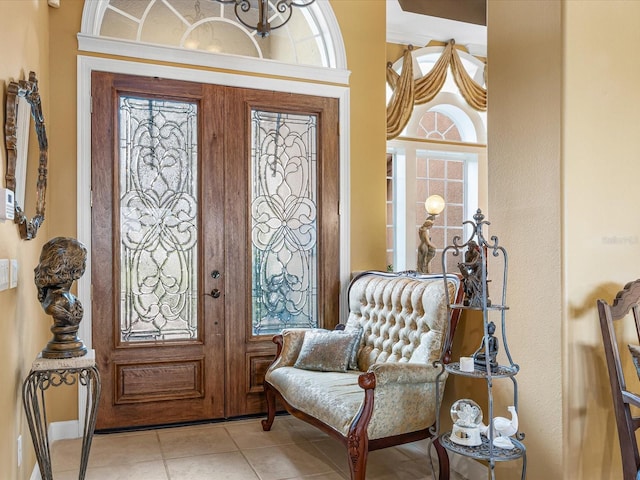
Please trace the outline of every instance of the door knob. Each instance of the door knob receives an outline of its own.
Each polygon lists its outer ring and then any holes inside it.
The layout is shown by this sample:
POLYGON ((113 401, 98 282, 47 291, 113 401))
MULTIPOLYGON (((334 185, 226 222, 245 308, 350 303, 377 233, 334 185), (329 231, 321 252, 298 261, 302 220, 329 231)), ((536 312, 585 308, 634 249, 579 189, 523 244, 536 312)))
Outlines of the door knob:
POLYGON ((215 279, 219 278, 221 274, 220 273, 218 270, 213 270, 211 273, 211 277, 215 279))
POLYGON ((221 294, 221 293, 219 289, 212 289, 212 290, 209 294, 211 297, 215 298, 219 298, 221 294))

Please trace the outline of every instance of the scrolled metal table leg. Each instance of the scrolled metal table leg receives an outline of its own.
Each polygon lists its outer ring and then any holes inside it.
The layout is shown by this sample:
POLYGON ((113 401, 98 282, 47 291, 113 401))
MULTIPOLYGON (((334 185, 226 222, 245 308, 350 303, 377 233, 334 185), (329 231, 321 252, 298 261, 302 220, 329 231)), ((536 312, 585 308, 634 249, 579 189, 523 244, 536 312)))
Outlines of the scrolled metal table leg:
POLYGON ((53 480, 50 446, 48 434, 45 401, 45 389, 62 385, 74 385, 79 384, 86 389, 86 402, 79 476, 79 480, 84 480, 86 473, 95 426, 101 387, 100 377, 95 362, 91 359, 84 360, 93 365, 77 366, 59 365, 63 368, 55 368, 58 364, 51 362, 51 369, 46 365, 37 364, 37 368, 32 369, 24 383, 22 395, 27 420, 29 427, 42 480, 53 480))
POLYGON ((27 419, 42 480, 53 480, 51 468, 51 458, 48 437, 46 412, 44 401, 44 393, 43 382, 48 382, 49 378, 46 372, 38 371, 31 371, 23 385, 23 401, 27 419))
POLYGON ((81 459, 79 476, 79 480, 84 480, 88 463, 93 435, 95 429, 98 404, 98 400, 101 392, 101 385, 99 373, 96 367, 89 367, 78 372, 80 384, 86 387, 86 405, 84 426, 81 459))

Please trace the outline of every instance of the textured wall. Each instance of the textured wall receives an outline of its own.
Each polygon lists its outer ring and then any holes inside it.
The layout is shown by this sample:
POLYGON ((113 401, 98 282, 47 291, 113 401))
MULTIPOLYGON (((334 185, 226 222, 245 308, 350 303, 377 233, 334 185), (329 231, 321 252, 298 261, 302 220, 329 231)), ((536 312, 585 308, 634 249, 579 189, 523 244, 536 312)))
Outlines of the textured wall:
POLYGON ((386 269, 386 105, 386 49, 386 7, 385 2, 367 2, 365 9, 361 0, 332 0, 331 4, 341 29, 347 56, 347 68, 351 71, 350 82, 350 140, 351 150, 350 154, 351 250, 351 271, 369 269, 386 269))
MULTIPOLYGON (((616 293, 629 281, 640 278, 640 226, 637 209, 640 203, 639 122, 640 90, 637 85, 640 74, 640 59, 634 50, 639 41, 640 1, 609 1, 577 2, 567 1, 564 14, 565 34, 563 128, 563 173, 564 219, 565 310, 567 362, 565 385, 567 408, 565 415, 569 444, 566 454, 567 478, 612 480, 621 478, 620 455, 595 301, 600 297, 611 303, 616 293)), ((618 329, 622 361, 628 375, 628 386, 637 393, 640 389, 625 344, 637 342, 632 329, 618 329)))
MULTIPOLYGON (((507 326, 510 350, 521 371, 517 378, 520 389, 520 428, 525 432, 528 457, 528 479, 562 478, 563 450, 563 335, 562 232, 563 228, 561 135, 562 129, 562 2, 533 0, 488 0, 489 105, 488 114, 489 230, 508 251, 510 267, 507 288, 507 326)), ((510 382, 496 381, 497 396, 505 414, 511 390, 510 382)), ((509 471, 499 478, 519 478, 519 462, 507 462, 499 469, 509 471)))
MULTIPOLYGON (((33 278, 33 269, 37 265, 41 247, 47 238, 50 221, 49 213, 35 240, 21 241, 17 227, 11 220, 0 224, 0 258, 16 258, 19 263, 18 287, 0 292, 0 320, 2 327, 0 338, 0 386, 0 478, 22 480, 30 477, 35 461, 30 436, 23 411, 21 395, 21 386, 37 353, 42 349, 49 337, 50 317, 44 314, 37 299, 33 278), (22 434, 23 446, 23 462, 21 468, 17 467, 17 437, 22 434)), ((49 121, 50 107, 50 82, 48 52, 48 7, 45 1, 3 0, 0 4, 0 43, 3 47, 0 53, 0 83, 2 90, 2 107, 0 111, 0 125, 4 126, 4 106, 7 83, 27 78, 30 70, 35 71, 38 79, 45 122, 49 121)), ((4 128, 2 128, 0 155, 0 184, 4 186, 4 178, 6 171, 6 154, 4 138, 4 128)), ((33 206, 27 213, 35 211, 33 206)))

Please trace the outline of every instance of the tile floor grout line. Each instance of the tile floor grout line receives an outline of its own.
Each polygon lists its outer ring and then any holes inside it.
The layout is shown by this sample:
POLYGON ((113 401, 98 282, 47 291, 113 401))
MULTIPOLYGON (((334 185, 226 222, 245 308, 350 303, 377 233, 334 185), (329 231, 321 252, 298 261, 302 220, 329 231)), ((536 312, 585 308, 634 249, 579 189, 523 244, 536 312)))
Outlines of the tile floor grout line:
POLYGON ((263 480, 262 478, 249 460, 245 455, 243 450, 227 428, 225 425, 223 428, 238 450, 238 451, 247 464, 251 469, 258 480, 263 480))
POLYGON ((162 442, 160 439, 160 435, 158 430, 156 430, 156 436, 159 444, 159 448, 163 465, 165 470, 165 473, 167 480, 172 480, 167 461, 167 459, 165 455, 162 442))
MULTIPOLYGON (((324 456, 330 463, 334 467, 333 470, 337 473, 342 476, 347 473, 342 470, 336 461, 324 451, 317 445, 314 443, 319 443, 325 440, 319 440, 315 442, 310 442, 316 450, 324 456)), ((347 458, 347 462, 350 461, 348 454, 348 452, 345 452, 345 457, 347 458)), ((329 440, 333 440, 337 442, 337 440, 328 437, 329 440)))

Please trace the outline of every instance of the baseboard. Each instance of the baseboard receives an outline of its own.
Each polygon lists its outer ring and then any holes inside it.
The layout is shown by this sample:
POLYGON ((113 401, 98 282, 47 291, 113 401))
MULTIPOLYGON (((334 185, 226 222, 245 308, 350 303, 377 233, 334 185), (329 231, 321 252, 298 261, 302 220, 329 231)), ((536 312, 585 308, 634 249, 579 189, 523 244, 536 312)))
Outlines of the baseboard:
POLYGON ((79 438, 83 435, 80 434, 79 420, 73 420, 71 421, 55 422, 51 423, 48 427, 48 432, 50 443, 52 443, 58 440, 79 438))
MULTIPOLYGON (((73 421, 53 422, 48 426, 49 445, 58 440, 81 438, 78 420, 71 420, 73 421)), ((36 463, 29 480, 42 480, 38 464, 36 463)))

